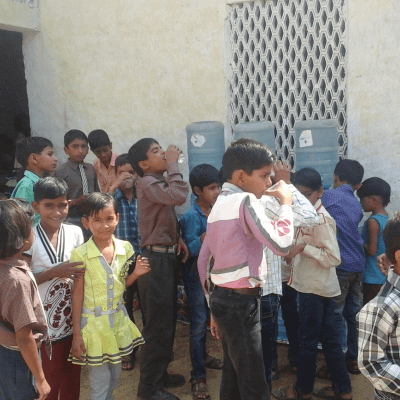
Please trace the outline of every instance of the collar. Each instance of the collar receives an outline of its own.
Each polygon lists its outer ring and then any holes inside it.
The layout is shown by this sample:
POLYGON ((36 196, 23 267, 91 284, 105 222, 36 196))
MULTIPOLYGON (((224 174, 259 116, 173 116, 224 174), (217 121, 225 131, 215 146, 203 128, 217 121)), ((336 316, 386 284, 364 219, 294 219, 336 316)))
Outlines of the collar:
POLYGON ((30 271, 30 269, 28 265, 25 261, 18 259, 13 258, 10 258, 6 259, 0 259, 0 267, 10 268, 17 268, 25 272, 30 271))
POLYGON ((387 281, 397 289, 400 290, 400 276, 396 273, 394 271, 392 267, 393 267, 392 265, 389 269, 387 277, 387 281))
POLYGON ((25 169, 24 176, 28 178, 35 183, 41 178, 32 172, 28 170, 26 170, 25 169))
POLYGON ((345 184, 341 185, 335 189, 333 190, 336 190, 350 193, 354 195, 354 192, 352 188, 349 184, 345 184))
MULTIPOLYGON (((71 168, 75 170, 78 170, 80 163, 78 163, 74 161, 69 158, 68 157, 67 164, 70 168, 71 168)), ((82 163, 81 163, 85 169, 86 167, 84 162, 82 163)))
POLYGON ((121 199, 125 199, 129 202, 137 199, 135 198, 137 197, 133 196, 132 199, 133 200, 128 200, 127 198, 121 189, 116 189, 114 194, 114 198, 117 200, 121 199))
POLYGON ((148 172, 146 173, 144 173, 143 177, 147 176, 151 176, 161 181, 165 181, 165 177, 163 175, 161 176, 154 173, 148 172))
POLYGON ((199 200, 195 199, 193 205, 194 209, 202 216, 206 217, 203 210, 201 208, 198 203, 198 201, 199 200))
MULTIPOLYGON (((87 254, 89 259, 97 257, 99 257, 101 254, 98 248, 95 244, 92 237, 87 241, 86 245, 87 247, 87 254)), ((115 250, 115 254, 113 255, 124 255, 126 254, 125 249, 122 244, 122 241, 116 240, 115 236, 114 238, 113 236, 113 241, 115 250)))
POLYGON ((321 199, 318 199, 314 206, 315 210, 318 211, 320 210, 322 206, 322 202, 321 199))
POLYGON ((230 193, 243 193, 243 190, 237 186, 228 182, 225 182, 222 187, 222 189, 221 193, 225 192, 230 193))

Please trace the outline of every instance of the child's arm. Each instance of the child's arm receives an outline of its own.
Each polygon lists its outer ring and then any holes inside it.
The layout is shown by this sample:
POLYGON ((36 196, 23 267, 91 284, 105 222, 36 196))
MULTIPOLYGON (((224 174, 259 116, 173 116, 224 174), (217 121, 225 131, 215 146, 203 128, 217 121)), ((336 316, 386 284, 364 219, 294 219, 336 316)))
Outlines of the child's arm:
POLYGON ((150 272, 150 267, 148 259, 139 255, 136 260, 136 263, 135 268, 131 274, 127 277, 126 282, 126 287, 128 287, 134 283, 139 277, 149 272, 150 272))
POLYGON ((84 279, 81 275, 74 283, 72 299, 72 312, 73 334, 73 340, 71 349, 71 353, 73 357, 81 361, 83 361, 82 355, 87 353, 82 338, 80 326, 83 302, 84 298, 84 279))
POLYGON ((16 331, 16 340, 18 347, 21 352, 22 356, 28 367, 35 379, 35 383, 37 390, 39 394, 39 400, 45 399, 50 392, 50 387, 45 378, 41 363, 39 359, 38 351, 36 342, 32 333, 31 326, 27 325, 16 331))
POLYGON ((371 256, 375 256, 375 255, 377 251, 378 237, 380 229, 380 226, 378 222, 373 218, 369 218, 367 222, 368 235, 368 239, 367 243, 364 243, 364 248, 366 252, 367 255, 371 256))
POLYGON ((85 268, 76 268, 76 267, 84 264, 79 261, 77 262, 65 262, 41 272, 34 275, 37 283, 39 285, 45 282, 57 277, 64 278, 70 278, 76 280, 81 276, 83 276, 85 272, 85 268))

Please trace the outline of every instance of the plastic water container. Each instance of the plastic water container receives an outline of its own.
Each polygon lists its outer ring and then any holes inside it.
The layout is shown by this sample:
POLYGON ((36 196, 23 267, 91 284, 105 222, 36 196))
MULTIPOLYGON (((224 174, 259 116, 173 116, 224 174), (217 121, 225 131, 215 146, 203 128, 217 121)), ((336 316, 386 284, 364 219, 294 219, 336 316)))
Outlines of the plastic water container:
POLYGON ((233 131, 234 140, 242 138, 246 138, 254 140, 260 142, 264 144, 274 153, 276 152, 275 139, 274 131, 276 126, 271 122, 267 121, 262 121, 260 122, 251 122, 241 123, 234 126, 233 131))
POLYGON ((324 187, 328 187, 332 185, 333 181, 333 171, 339 159, 338 124, 337 120, 314 120, 310 121, 300 121, 295 123, 294 131, 296 162, 296 171, 306 167, 312 167, 320 173, 324 187))
POLYGON ((222 166, 222 159, 225 151, 224 130, 224 126, 221 122, 215 121, 204 121, 200 122, 194 122, 186 126, 187 138, 188 159, 189 171, 191 171, 197 165, 206 163, 213 166, 219 170, 222 166))

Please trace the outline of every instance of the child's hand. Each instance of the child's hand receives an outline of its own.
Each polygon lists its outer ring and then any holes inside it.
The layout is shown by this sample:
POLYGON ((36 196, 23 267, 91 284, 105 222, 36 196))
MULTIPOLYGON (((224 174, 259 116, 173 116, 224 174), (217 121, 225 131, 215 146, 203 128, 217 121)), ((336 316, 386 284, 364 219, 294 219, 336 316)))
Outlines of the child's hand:
POLYGON ((269 189, 265 191, 265 195, 267 195, 275 197, 279 200, 281 205, 291 205, 292 203, 292 194, 290 190, 288 185, 283 181, 282 180, 277 183, 269 188, 269 189))
POLYGON ((291 265, 293 258, 297 255, 301 253, 304 249, 306 245, 304 242, 303 244, 299 244, 292 247, 288 254, 284 257, 284 261, 289 265, 291 265))
POLYGON ((139 255, 136 260, 135 268, 133 273, 135 272, 137 276, 141 276, 149 272, 150 272, 150 267, 149 263, 148 258, 144 257, 142 257, 139 255))
POLYGON ((211 335, 217 339, 220 339, 220 332, 218 326, 215 321, 212 314, 210 316, 210 327, 211 335))
POLYGON ((278 161, 274 164, 273 169, 275 173, 275 182, 280 182, 278 181, 283 180, 285 183, 290 184, 290 176, 291 166, 285 162, 283 161, 278 161))
POLYGON ((185 243, 181 237, 179 237, 177 247, 177 255, 180 255, 181 251, 184 255, 182 262, 185 263, 188 259, 190 254, 188 249, 185 243))
POLYGON ((54 277, 70 278, 75 280, 78 279, 85 274, 85 268, 75 268, 76 266, 83 265, 83 262, 65 262, 55 267, 53 267, 54 277))
POLYGON ((173 162, 178 162, 179 155, 182 153, 182 149, 181 151, 177 146, 173 145, 169 145, 165 153, 166 162, 168 163, 173 162))
POLYGON ((384 253, 377 257, 377 264, 381 272, 386 276, 388 275, 388 271, 390 266, 390 262, 386 254, 384 253))
POLYGON ((82 355, 86 354, 86 349, 81 335, 79 333, 78 335, 74 334, 73 337, 72 345, 71 350, 72 357, 73 357, 81 361, 84 361, 82 355))
POLYGON ((37 400, 43 400, 47 398, 51 390, 51 389, 48 383, 44 377, 43 380, 38 381, 38 380, 35 381, 35 385, 38 393, 39 394, 39 398, 37 400))

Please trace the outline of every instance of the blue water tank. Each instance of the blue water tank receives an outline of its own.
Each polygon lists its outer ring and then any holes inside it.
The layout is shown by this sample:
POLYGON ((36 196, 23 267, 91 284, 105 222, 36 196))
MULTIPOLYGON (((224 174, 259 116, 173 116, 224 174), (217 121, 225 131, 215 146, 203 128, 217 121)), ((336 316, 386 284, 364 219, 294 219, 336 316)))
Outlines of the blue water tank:
POLYGON ((238 124, 233 127, 233 134, 234 140, 241 138, 246 138, 255 140, 264 144, 274 153, 276 152, 275 141, 275 133, 274 135, 275 126, 272 122, 266 121, 262 121, 260 122, 250 122, 242 123, 238 124))
POLYGON ((333 181, 333 171, 339 159, 338 126, 337 120, 322 120, 300 121, 295 123, 294 130, 296 165, 296 171, 306 167, 312 167, 320 173, 324 187, 328 187, 332 185, 333 181))
POLYGON ((224 126, 221 122, 215 121, 203 121, 192 123, 186 126, 187 138, 188 159, 189 171, 191 171, 196 166, 204 163, 212 165, 219 170, 222 166, 222 159, 225 151, 224 126))

